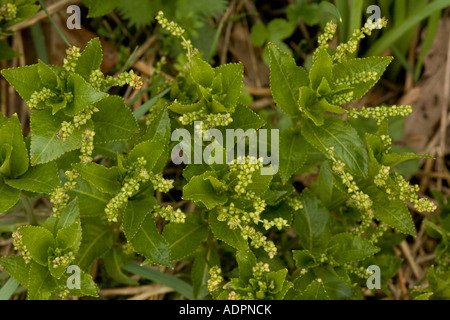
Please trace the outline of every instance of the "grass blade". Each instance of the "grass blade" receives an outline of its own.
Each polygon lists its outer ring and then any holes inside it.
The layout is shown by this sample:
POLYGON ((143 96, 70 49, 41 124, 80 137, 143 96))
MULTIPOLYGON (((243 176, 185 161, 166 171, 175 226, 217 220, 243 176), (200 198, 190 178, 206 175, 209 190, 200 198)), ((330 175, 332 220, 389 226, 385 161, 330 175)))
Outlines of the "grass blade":
POLYGON ((122 268, 127 271, 140 276, 146 279, 162 284, 171 288, 185 297, 190 300, 194 300, 192 286, 176 277, 156 270, 141 266, 135 262, 131 262, 122 268))
POLYGON ((450 0, 443 0, 439 1, 436 1, 429 4, 416 14, 408 18, 400 25, 395 27, 383 35, 378 41, 373 44, 366 54, 366 56, 377 56, 381 55, 390 47, 397 41, 409 30, 421 21, 427 18, 438 11, 450 6, 450 0))
POLYGON ((18 288, 19 284, 16 280, 11 277, 6 283, 0 290, 0 301, 9 300, 10 298, 14 293, 17 288, 18 288))
POLYGON ((137 109, 133 112, 134 115, 136 119, 140 119, 157 101, 158 99, 162 97, 170 91, 170 88, 168 88, 166 89, 156 96, 152 98, 148 101, 142 105, 137 109))

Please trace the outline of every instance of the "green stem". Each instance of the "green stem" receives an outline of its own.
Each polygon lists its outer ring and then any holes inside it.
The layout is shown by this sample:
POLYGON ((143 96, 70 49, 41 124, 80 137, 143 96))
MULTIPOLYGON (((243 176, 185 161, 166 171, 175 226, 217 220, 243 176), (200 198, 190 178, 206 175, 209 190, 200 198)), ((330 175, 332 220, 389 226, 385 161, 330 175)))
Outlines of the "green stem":
POLYGON ((26 195, 22 193, 21 196, 22 203, 23 203, 26 214, 27 214, 28 222, 31 225, 38 225, 38 223, 36 217, 35 217, 33 208, 32 204, 30 200, 26 195))

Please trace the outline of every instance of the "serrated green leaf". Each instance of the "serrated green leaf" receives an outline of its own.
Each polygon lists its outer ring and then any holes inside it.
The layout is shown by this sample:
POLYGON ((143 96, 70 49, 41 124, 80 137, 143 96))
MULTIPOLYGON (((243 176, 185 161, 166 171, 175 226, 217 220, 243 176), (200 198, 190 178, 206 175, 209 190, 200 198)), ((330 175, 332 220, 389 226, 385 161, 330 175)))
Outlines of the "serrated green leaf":
POLYGON ((329 242, 329 253, 336 262, 340 264, 344 264, 353 262, 357 262, 374 255, 380 250, 367 240, 358 236, 346 233, 342 233, 344 234, 339 234, 331 238, 329 242))
POLYGON ((224 194, 218 194, 214 189, 211 183, 207 178, 206 172, 204 175, 198 176, 193 177, 183 188, 183 199, 190 200, 199 205, 203 205, 210 210, 216 207, 216 206, 225 204, 227 200, 227 196, 224 194))
POLYGON ((88 8, 89 6, 88 18, 92 18, 104 16, 114 10, 119 4, 120 3, 116 0, 105 0, 99 1, 93 0, 95 1, 89 1, 89 3, 88 8))
POLYGON ((433 159, 433 157, 429 155, 420 155, 412 153, 405 153, 401 154, 393 153, 387 153, 389 154, 384 154, 382 158, 381 163, 386 166, 392 167, 396 165, 409 160, 420 159, 424 158, 433 159))
POLYGON ((49 194, 56 188, 60 185, 60 181, 58 175, 58 170, 57 166, 55 162, 51 162, 49 163, 30 167, 28 171, 23 175, 16 179, 8 179, 4 181, 10 186, 17 189, 22 190, 39 193, 45 193, 49 194))
POLYGON ((172 103, 168 108, 170 110, 179 114, 184 114, 193 112, 198 111, 205 107, 206 105, 206 100, 203 98, 198 101, 198 102, 191 104, 186 105, 176 102, 172 103))
POLYGON ((110 250, 113 244, 113 240, 112 233, 108 225, 94 222, 90 223, 86 222, 82 224, 82 242, 77 256, 75 262, 81 269, 85 269, 89 267, 94 260, 100 257, 110 250))
POLYGON ((96 216, 105 215, 104 210, 107 204, 112 197, 112 196, 104 193, 99 190, 92 185, 81 178, 77 178, 77 184, 76 188, 69 193, 76 196, 78 200, 78 206, 80 211, 82 215, 87 216, 96 216))
POLYGON ((19 201, 20 197, 20 190, 11 187, 5 183, 2 177, 0 177, 0 214, 5 212, 11 208, 19 201))
POLYGON ((57 247, 63 250, 70 249, 75 255, 78 251, 81 244, 82 235, 82 231, 81 226, 79 219, 72 224, 64 227, 58 230, 56 238, 56 243, 57 247))
POLYGON ((14 115, 4 123, 0 128, 0 174, 2 174, 9 178, 15 178, 20 176, 26 172, 29 166, 28 151, 24 141, 20 122, 16 114, 14 115))
POLYGON ((52 276, 47 267, 42 266, 32 261, 30 264, 29 272, 28 291, 28 300, 49 300, 55 297, 56 287, 57 289, 57 284, 55 280, 52 276))
POLYGON ((348 284, 337 275, 335 271, 331 268, 324 267, 314 268, 314 272, 317 278, 321 279, 325 289, 331 300, 349 299, 352 295, 352 291, 348 284))
POLYGON ((307 250, 295 250, 293 251, 292 252, 294 261, 296 262, 296 266, 299 268, 303 269, 307 269, 315 265, 316 263, 315 259, 311 252, 307 250))
POLYGON ((125 234, 128 240, 131 241, 139 230, 147 215, 151 215, 150 213, 152 212, 154 207, 156 204, 156 199, 152 197, 150 197, 140 200, 135 200, 129 201, 123 215, 122 221, 125 234))
POLYGON ((300 106, 298 105, 299 95, 299 88, 305 86, 309 86, 308 74, 304 68, 297 66, 294 59, 271 43, 268 45, 270 58, 270 87, 275 101, 285 114, 291 117, 295 117, 299 115, 300 106))
POLYGON ((314 195, 307 189, 302 192, 300 199, 304 207, 294 213, 294 227, 297 234, 299 235, 300 241, 303 247, 313 253, 324 248, 327 244, 331 236, 331 232, 333 225, 333 219, 331 215, 328 211, 314 195))
POLYGON ((126 105, 122 97, 116 96, 110 96, 100 101, 96 106, 100 111, 92 115, 92 120, 94 121, 96 134, 94 141, 97 144, 102 144, 115 141, 123 140, 127 140, 133 136, 133 135, 138 129, 136 121, 130 109, 126 105))
POLYGON ((255 267, 257 262, 254 253, 250 250, 243 251, 239 250, 236 254, 236 259, 238 263, 239 269, 239 280, 243 282, 244 283, 248 283, 248 281, 254 277, 253 267, 255 267))
POLYGON ((193 80, 199 85, 205 88, 211 87, 213 80, 215 75, 214 70, 210 65, 210 64, 201 59, 201 58, 197 56, 191 59, 191 64, 190 73, 193 80))
POLYGON ((163 108, 162 112, 159 112, 149 125, 145 133, 139 141, 144 141, 149 140, 160 141, 162 148, 163 148, 169 144, 171 133, 171 127, 169 114, 167 108, 163 108))
POLYGON ((368 157, 363 143, 356 131, 351 125, 337 117, 333 116, 325 116, 324 125, 319 127, 316 126, 309 120, 304 121, 304 125, 302 128, 302 134, 308 142, 323 153, 328 154, 329 148, 334 148, 335 158, 345 163, 349 171, 354 174, 361 175, 366 175, 368 172, 368 157))
POLYGON ((33 65, 20 67, 15 68, 5 69, 1 71, 2 74, 8 82, 12 85, 22 98, 26 101, 30 100, 32 94, 43 89, 42 85, 38 70, 38 63, 33 65))
POLYGON ((11 256, 7 257, 0 257, 0 264, 5 271, 13 278, 19 282, 22 286, 27 287, 28 285, 28 276, 30 264, 27 264, 24 259, 20 256, 11 256))
POLYGON ((321 167, 319 175, 317 182, 317 191, 320 199, 325 206, 332 200, 333 188, 333 174, 331 170, 329 162, 327 160, 321 167))
POLYGON ((144 221, 139 228, 138 232, 135 235, 131 241, 132 244, 137 253, 141 254, 153 263, 166 266, 171 268, 171 259, 169 243, 167 241, 163 236, 159 234, 155 223, 151 215, 147 215, 144 221))
MULTIPOLYGON (((89 81, 92 71, 99 70, 103 59, 103 56, 101 44, 98 38, 93 38, 95 39, 90 40, 81 54, 77 61, 77 64, 75 68, 75 72, 83 77, 87 81, 89 81)), ((101 1, 93 1, 94 3, 98 3, 103 5, 104 7, 107 0, 101 1)), ((92 6, 89 12, 91 15, 92 6)))
POLYGON ((139 144, 135 146, 129 154, 128 159, 128 163, 131 164, 136 162, 138 158, 143 157, 147 162, 145 168, 151 172, 153 168, 162 154, 163 150, 160 148, 161 142, 157 140, 149 140, 151 141, 146 141, 139 144))
POLYGON ((68 86, 70 90, 72 90, 74 98, 73 103, 68 106, 64 109, 64 113, 68 116, 72 116, 71 117, 84 110, 90 105, 94 104, 107 97, 107 93, 97 91, 94 87, 87 82, 78 74, 72 73, 68 79, 68 86))
POLYGON ((375 217, 390 226, 394 228, 403 233, 408 234, 415 236, 416 233, 414 223, 412 219, 411 215, 407 207, 403 201, 396 199, 391 199, 387 194, 382 191, 378 189, 373 187, 365 190, 370 197, 373 202, 373 208, 375 213, 375 217))
POLYGON ((3 60, 9 60, 20 56, 21 55, 20 53, 13 50, 5 41, 1 40, 0 41, 0 61, 3 60))
POLYGON ((73 166, 79 173, 83 179, 92 184, 98 189, 105 193, 112 194, 116 194, 120 191, 121 187, 121 174, 119 168, 117 167, 108 168, 104 166, 94 163, 90 163, 86 164, 80 164, 73 166))
POLYGON ((30 123, 32 133, 31 138, 31 161, 32 165, 46 163, 57 159, 65 153, 80 148, 82 140, 82 132, 91 125, 90 123, 77 129, 64 141, 59 139, 57 135, 61 128, 61 123, 67 119, 62 113, 52 115, 51 110, 32 110, 30 123))
POLYGON ((352 77, 360 78, 362 73, 377 72, 374 80, 372 79, 366 82, 362 81, 356 84, 352 84, 354 94, 353 95, 353 100, 356 100, 362 97, 367 93, 369 89, 373 87, 379 80, 392 60, 392 57, 369 57, 371 58, 355 59, 349 59, 335 65, 333 70, 334 80, 340 79, 343 74, 351 78, 352 77))
POLYGON ((305 140, 299 131, 294 129, 290 129, 283 131, 280 135, 280 165, 279 172, 281 178, 284 184, 290 179, 293 174, 300 170, 305 163, 308 157, 309 149, 309 144, 305 140))
MULTIPOLYGON (((86 296, 98 297, 98 290, 99 290, 97 286, 93 280, 91 275, 81 271, 80 274, 80 289, 75 288, 71 289, 69 289, 69 291, 68 295, 71 296, 81 297, 86 296)), ((63 278, 62 282, 67 283, 67 279, 63 278)))
POLYGON ((22 239, 23 244, 25 245, 33 260, 42 265, 46 267, 48 260, 48 249, 55 246, 55 241, 51 232, 46 229, 42 227, 34 226, 24 226, 19 229, 22 239))
POLYGON ((56 89, 60 81, 56 73, 50 66, 39 60, 38 65, 38 72, 43 86, 49 89, 56 89))
POLYGON ((298 297, 299 300, 311 300, 315 301, 322 300, 330 300, 330 298, 327 293, 323 284, 322 280, 314 280, 313 282, 309 284, 306 288, 298 297))
POLYGON ((332 83, 333 71, 333 63, 331 58, 327 51, 323 49, 316 51, 316 59, 310 71, 309 75, 311 88, 317 91, 322 82, 324 77, 328 82, 328 83, 332 83))
POLYGON ((220 101, 228 111, 234 111, 234 107, 235 108, 241 94, 243 74, 244 74, 244 68, 242 64, 231 63, 222 65, 214 69, 216 77, 220 74, 222 78, 222 87, 223 93, 226 93, 221 101, 220 101))
POLYGON ((138 285, 138 282, 135 280, 130 278, 123 273, 121 269, 126 263, 125 262, 126 258, 123 252, 118 248, 112 248, 108 253, 104 255, 103 259, 106 271, 107 271, 108 275, 112 277, 116 281, 122 284, 129 285, 138 285))
POLYGON ((254 112, 248 107, 238 103, 236 107, 235 111, 232 116, 233 122, 226 127, 226 129, 241 129, 245 131, 249 129, 254 129, 256 130, 261 128, 265 123, 265 121, 259 117, 259 115, 254 112))
POLYGON ((163 235, 169 243, 172 261, 177 261, 187 257, 197 250, 197 249, 206 238, 208 234, 208 226, 202 221, 199 213, 194 213, 187 216, 184 223, 179 224, 173 223, 166 225, 163 231, 163 235))
POLYGON ((226 222, 218 221, 218 212, 211 211, 209 214, 208 222, 215 237, 220 240, 224 242, 238 250, 244 251, 248 250, 248 242, 242 236, 240 230, 235 229, 231 230, 228 226, 226 222))
POLYGON ((73 199, 73 200, 69 202, 67 206, 62 210, 61 215, 57 218, 53 215, 48 218, 45 222, 43 226, 48 230, 56 237, 58 231, 63 228, 68 227, 72 225, 79 220, 80 215, 78 207, 78 203, 77 199, 73 199))

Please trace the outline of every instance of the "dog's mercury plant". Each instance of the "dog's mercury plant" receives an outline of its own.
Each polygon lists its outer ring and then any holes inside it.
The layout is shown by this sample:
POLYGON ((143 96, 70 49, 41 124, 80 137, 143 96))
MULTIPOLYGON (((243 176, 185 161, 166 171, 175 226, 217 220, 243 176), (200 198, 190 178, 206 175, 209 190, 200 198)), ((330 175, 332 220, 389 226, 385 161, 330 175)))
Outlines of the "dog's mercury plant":
MULTIPOLYGON (((29 299, 54 299, 58 297, 98 295, 98 288, 89 274, 90 267, 98 258, 103 260, 108 273, 118 283, 130 284, 133 280, 121 272, 122 259, 145 257, 145 263, 170 267, 180 260, 191 260, 193 296, 199 298, 209 293, 215 299, 349 299, 362 297, 366 278, 373 274, 365 270, 375 260, 382 270, 392 270, 392 265, 398 265, 397 257, 382 249, 383 241, 395 232, 415 236, 415 225, 404 201, 410 201, 416 210, 434 212, 434 203, 417 195, 418 188, 409 184, 395 169, 398 164, 421 156, 392 153, 389 120, 395 116, 406 116, 412 111, 410 106, 345 109, 345 104, 361 98, 380 78, 393 58, 381 57, 350 59, 346 55, 355 52, 360 40, 377 28, 386 26, 386 20, 368 22, 346 42, 333 49, 329 45, 338 27, 330 22, 321 36, 310 70, 297 66, 294 59, 273 44, 268 44, 270 63, 270 86, 275 103, 291 121, 280 131, 278 172, 273 175, 262 175, 267 156, 240 155, 230 162, 191 164, 182 167, 174 180, 162 174, 170 158, 171 134, 174 129, 183 129, 194 135, 209 129, 263 129, 271 126, 248 107, 243 91, 243 64, 227 64, 214 68, 202 59, 180 26, 167 20, 161 11, 155 19, 171 36, 181 40, 186 51, 186 67, 173 81, 163 81, 157 92, 169 89, 142 119, 136 119, 121 97, 105 93, 109 87, 128 85, 138 90, 143 86, 142 79, 131 70, 115 78, 101 73, 102 49, 97 38, 89 42, 84 50, 69 47, 63 66, 50 66, 42 62, 34 65, 3 70, 2 74, 31 108, 31 136, 24 140, 17 116, 0 118, 0 212, 7 212, 23 197, 46 194, 53 206, 53 213, 43 223, 20 227, 13 234, 13 245, 19 256, 0 257, 0 265, 27 289, 29 299), (303 191, 294 189, 293 177, 312 168, 318 172, 317 181, 303 191), (379 131, 360 133, 339 114, 351 118, 374 119, 379 131), (80 289, 68 289, 66 269, 71 264, 82 269, 80 289), (220 252, 236 257, 236 270, 221 269, 220 252), (182 192, 180 205, 165 202, 182 192), (190 200, 195 205, 194 210, 187 210, 182 206, 190 200)), ((14 9, 8 7, 0 11, 0 20, 11 19, 14 9)), ((202 139, 200 147, 208 147, 208 139, 202 139)), ((153 75, 163 79, 163 72, 153 75)), ((183 149, 186 157, 194 158, 183 149)))

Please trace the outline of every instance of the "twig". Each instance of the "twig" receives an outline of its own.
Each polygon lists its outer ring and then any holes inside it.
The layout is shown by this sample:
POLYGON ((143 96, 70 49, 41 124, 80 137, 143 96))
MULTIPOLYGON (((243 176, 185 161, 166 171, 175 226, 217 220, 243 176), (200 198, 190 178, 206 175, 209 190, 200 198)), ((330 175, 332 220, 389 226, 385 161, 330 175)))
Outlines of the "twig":
POLYGON ((400 285, 402 292, 403 295, 405 300, 407 300, 407 289, 406 287, 404 278, 402 270, 399 270, 398 273, 398 277, 400 285))
MULTIPOLYGON (((220 63, 221 65, 226 63, 226 59, 231 33, 232 28, 233 24, 230 22, 227 26, 225 33, 224 40, 224 44, 220 57, 220 63)), ((235 2, 234 0, 233 0, 224 15, 224 19, 226 16, 227 18, 234 12, 235 2)))
POLYGON ((406 241, 403 241, 400 245, 400 249, 402 250, 403 254, 408 262, 417 280, 422 278, 423 271, 420 267, 415 261, 410 249, 409 246, 406 241))
POLYGON ((251 95, 258 96, 272 96, 270 88, 264 88, 252 86, 247 86, 247 93, 251 95))
POLYGON ((100 295, 103 296, 108 296, 129 295, 137 295, 146 292, 157 291, 154 289, 169 289, 173 291, 173 289, 163 286, 159 285, 152 285, 134 286, 118 288, 112 288, 104 289, 100 290, 100 295))
POLYGON ((153 289, 138 295, 132 297, 126 300, 147 300, 151 297, 156 296, 162 294, 164 294, 175 291, 171 288, 167 287, 163 287, 159 286, 161 287, 155 288, 153 289))
MULTIPOLYGON (((448 106, 450 99, 450 32, 449 34, 447 52, 447 59, 445 76, 444 83, 444 91, 442 105, 441 115, 440 138, 440 146, 438 152, 439 157, 437 163, 439 172, 444 172, 444 162, 446 142, 446 135, 447 127, 448 121, 447 123, 448 106)), ((442 180, 440 177, 437 182, 438 190, 442 190, 442 180)))

